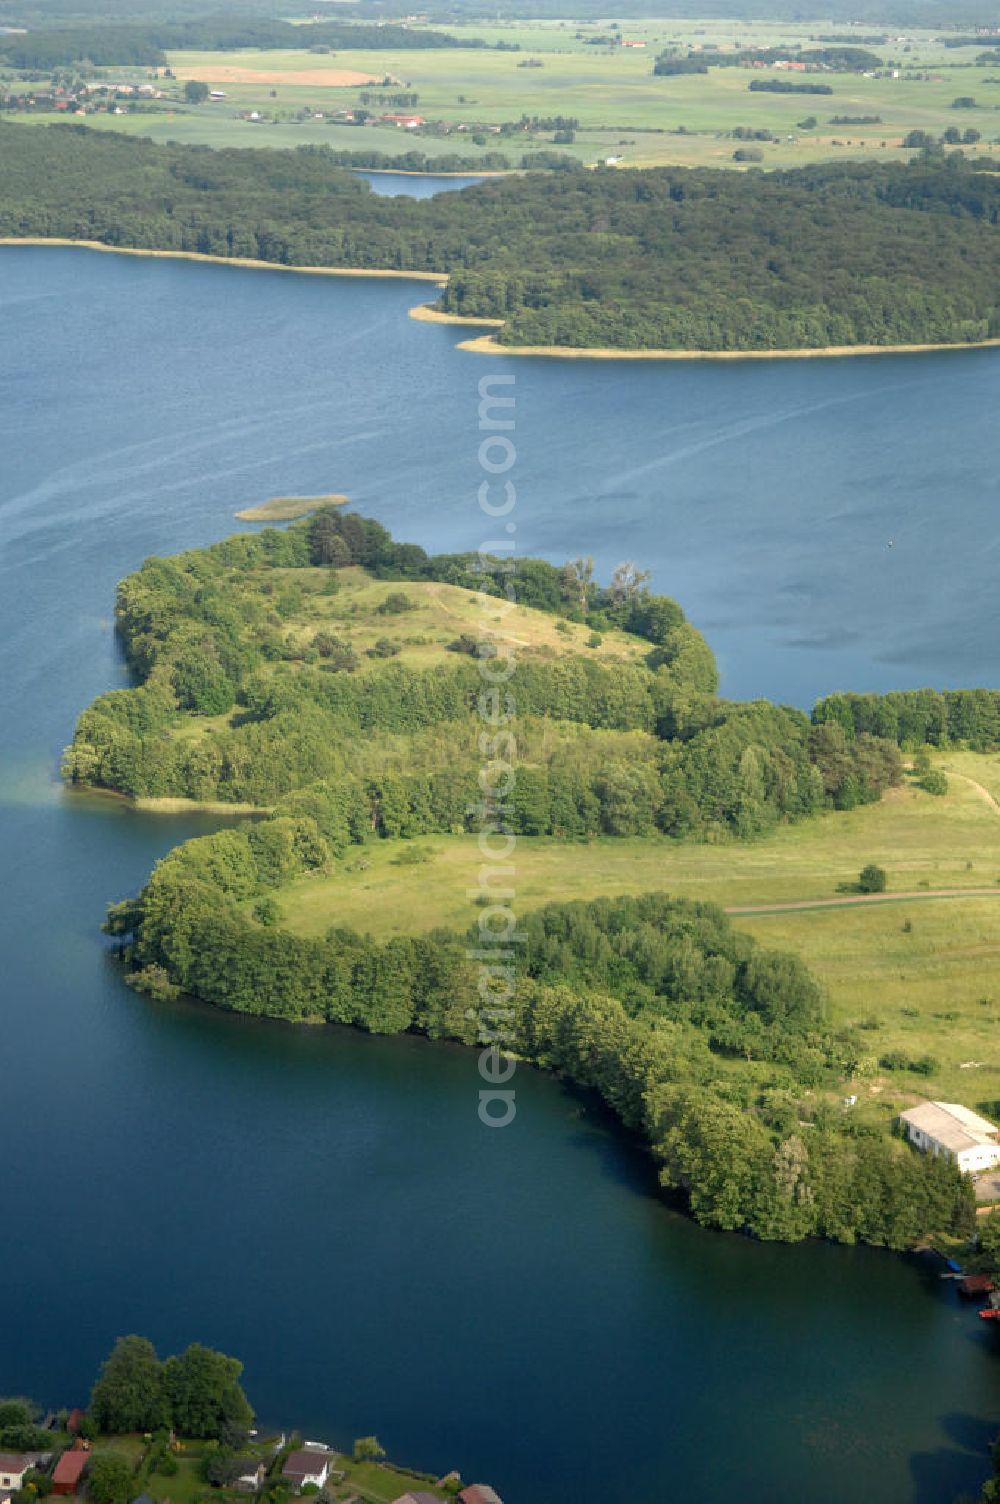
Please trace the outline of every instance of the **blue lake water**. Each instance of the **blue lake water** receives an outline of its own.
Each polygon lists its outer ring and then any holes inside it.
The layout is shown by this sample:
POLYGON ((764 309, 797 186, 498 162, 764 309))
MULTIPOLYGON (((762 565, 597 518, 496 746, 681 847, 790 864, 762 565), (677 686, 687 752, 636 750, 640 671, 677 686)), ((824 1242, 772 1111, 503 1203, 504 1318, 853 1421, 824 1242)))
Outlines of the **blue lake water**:
POLYGON ((116 1335, 138 1329, 167 1351, 199 1339, 242 1355, 247 1388, 263 1415, 341 1444, 374 1430, 397 1458, 493 1480, 509 1504, 651 1504, 695 1497, 704 1504, 940 1503, 977 1486, 1000 1411, 1000 1357, 993 1337, 931 1269, 866 1250, 764 1247, 700 1231, 657 1200, 646 1158, 556 1082, 522 1071, 517 1123, 499 1134, 479 1127, 473 1056, 422 1041, 303 1031, 138 999, 122 985, 97 932, 106 901, 137 888, 157 855, 210 821, 142 816, 110 800, 64 796, 54 773, 80 707, 124 676, 110 628, 115 581, 149 554, 205 543, 234 528, 233 511, 276 494, 346 491, 360 508, 431 549, 475 546, 486 539, 478 507, 478 380, 489 373, 516 376, 517 544, 556 559, 593 552, 602 571, 633 557, 680 600, 720 653, 726 692, 807 702, 832 688, 1000 682, 995 598, 998 352, 833 362, 657 365, 475 357, 454 349, 461 331, 409 321, 406 309, 430 294, 420 284, 316 278, 46 249, 0 251, 0 594, 6 715, 0 720, 2 1184, 7 1220, 0 1261, 0 1392, 29 1391, 49 1405, 78 1403, 116 1335))
POLYGON ((483 181, 481 177, 472 175, 468 176, 359 170, 355 174, 369 182, 374 192, 382 196, 404 196, 418 198, 432 197, 441 192, 456 191, 483 181))

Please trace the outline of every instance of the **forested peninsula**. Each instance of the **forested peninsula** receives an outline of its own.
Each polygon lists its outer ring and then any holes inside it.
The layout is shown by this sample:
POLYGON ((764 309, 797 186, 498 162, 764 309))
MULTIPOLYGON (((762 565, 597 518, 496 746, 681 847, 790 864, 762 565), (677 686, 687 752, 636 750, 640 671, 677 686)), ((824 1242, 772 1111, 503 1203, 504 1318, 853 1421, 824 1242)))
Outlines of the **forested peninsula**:
POLYGON ((926 156, 904 167, 833 164, 770 174, 681 169, 568 171, 501 178, 421 201, 376 196, 321 146, 284 151, 167 146, 70 125, 38 129, 2 123, 0 130, 0 238, 65 238, 121 247, 244 258, 285 266, 432 272, 449 278, 438 306, 447 315, 503 320, 495 338, 503 348, 740 352, 973 344, 1000 337, 1000 179, 990 163, 926 156))
MULTIPOLYGON (((103 695, 82 715, 63 770, 76 785, 268 805, 269 815, 181 845, 159 864, 139 896, 112 905, 107 922, 137 988, 163 1000, 183 992, 229 1010, 477 1043, 475 940, 483 928, 471 904, 469 933, 443 931, 378 940, 338 923, 334 896, 325 934, 304 938, 284 924, 287 893, 301 880, 333 880, 372 843, 391 843, 419 883, 422 834, 476 830, 482 657, 500 650, 471 628, 492 601, 517 649, 517 779, 503 810, 505 829, 572 842, 595 835, 735 841, 876 798, 902 776, 896 741, 764 702, 721 701, 711 651, 674 601, 651 593, 641 572, 625 566, 600 587, 583 559, 558 568, 538 559, 518 563, 516 607, 501 600, 503 571, 478 554, 431 556, 354 513, 328 509, 307 520, 146 564, 120 586, 116 618, 136 686, 103 695)), ((510 1045, 522 1056, 597 1091, 619 1119, 649 1142, 662 1177, 703 1224, 789 1241, 816 1234, 903 1248, 935 1229, 967 1234, 974 1222, 971 1186, 953 1168, 852 1117, 841 1105, 842 1080, 864 1049, 856 1030, 831 1026, 822 989, 797 957, 763 948, 733 928, 717 906, 654 895, 551 904, 519 918, 526 937, 513 1000, 510 1045)))

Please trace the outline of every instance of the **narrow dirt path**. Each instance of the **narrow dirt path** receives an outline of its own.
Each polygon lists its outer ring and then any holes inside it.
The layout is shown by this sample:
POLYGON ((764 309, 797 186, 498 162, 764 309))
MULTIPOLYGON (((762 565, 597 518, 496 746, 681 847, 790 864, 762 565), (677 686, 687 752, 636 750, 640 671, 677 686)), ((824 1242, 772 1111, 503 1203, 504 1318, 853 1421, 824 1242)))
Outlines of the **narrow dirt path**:
POLYGON ((1000 898, 1000 885, 989 888, 957 888, 923 889, 875 894, 858 894, 822 899, 808 899, 788 902, 751 905, 727 906, 723 912, 733 916, 769 914, 850 907, 854 906, 940 899, 978 898, 991 897, 1000 898))
POLYGON ((987 788, 969 776, 950 769, 945 765, 944 770, 947 775, 965 783, 971 787, 983 801, 989 805, 996 814, 1000 815, 1000 803, 987 788))

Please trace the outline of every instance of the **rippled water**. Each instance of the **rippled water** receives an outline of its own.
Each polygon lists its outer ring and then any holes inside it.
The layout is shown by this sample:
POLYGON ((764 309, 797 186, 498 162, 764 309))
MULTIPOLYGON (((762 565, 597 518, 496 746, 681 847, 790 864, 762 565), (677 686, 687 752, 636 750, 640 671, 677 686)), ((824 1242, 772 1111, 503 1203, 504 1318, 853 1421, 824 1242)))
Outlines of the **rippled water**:
POLYGON ((0 251, 0 599, 6 715, 0 724, 3 933, 1 1130, 5 1227, 0 1286, 0 1392, 32 1391, 47 1405, 80 1403, 99 1360, 120 1332, 145 1331, 165 1350, 199 1339, 241 1354, 249 1391, 265 1416, 342 1443, 374 1430, 397 1458, 493 1480, 509 1504, 656 1504, 666 1499, 940 1504, 983 1476, 983 1448, 1000 1414, 1000 1365, 992 1337, 930 1269, 864 1250, 764 1247, 701 1232, 657 1200, 645 1157, 558 1083, 523 1070, 516 1125, 493 1135, 477 1124, 474 1059, 460 1049, 232 1019, 192 1005, 154 1006, 124 989, 96 931, 106 901, 138 887, 156 856, 209 821, 143 817, 110 800, 63 796, 54 771, 78 710, 99 690, 125 681, 110 629, 115 581, 146 555, 210 541, 234 527, 233 510, 275 494, 343 490, 399 533, 435 549, 479 544, 477 382, 485 372, 517 376, 518 541, 555 559, 593 551, 603 569, 632 555, 681 600, 721 653, 727 691, 800 700, 841 685, 998 682, 994 600, 997 355, 738 366, 489 361, 454 351, 459 332, 406 319, 420 285, 312 278, 64 251, 0 251))

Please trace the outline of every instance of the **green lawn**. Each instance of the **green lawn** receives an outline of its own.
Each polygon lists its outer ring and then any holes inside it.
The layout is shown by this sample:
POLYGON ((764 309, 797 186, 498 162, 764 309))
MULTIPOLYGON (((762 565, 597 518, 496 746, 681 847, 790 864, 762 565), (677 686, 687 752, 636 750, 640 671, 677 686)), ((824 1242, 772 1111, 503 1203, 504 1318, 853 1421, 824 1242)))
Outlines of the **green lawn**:
POLYGON ((450 1497, 421 1475, 378 1463, 357 1463, 348 1458, 338 1457, 336 1468, 346 1471, 346 1478, 332 1487, 334 1499, 345 1500, 359 1496, 372 1504, 389 1504, 408 1491, 420 1491, 442 1500, 450 1497))

